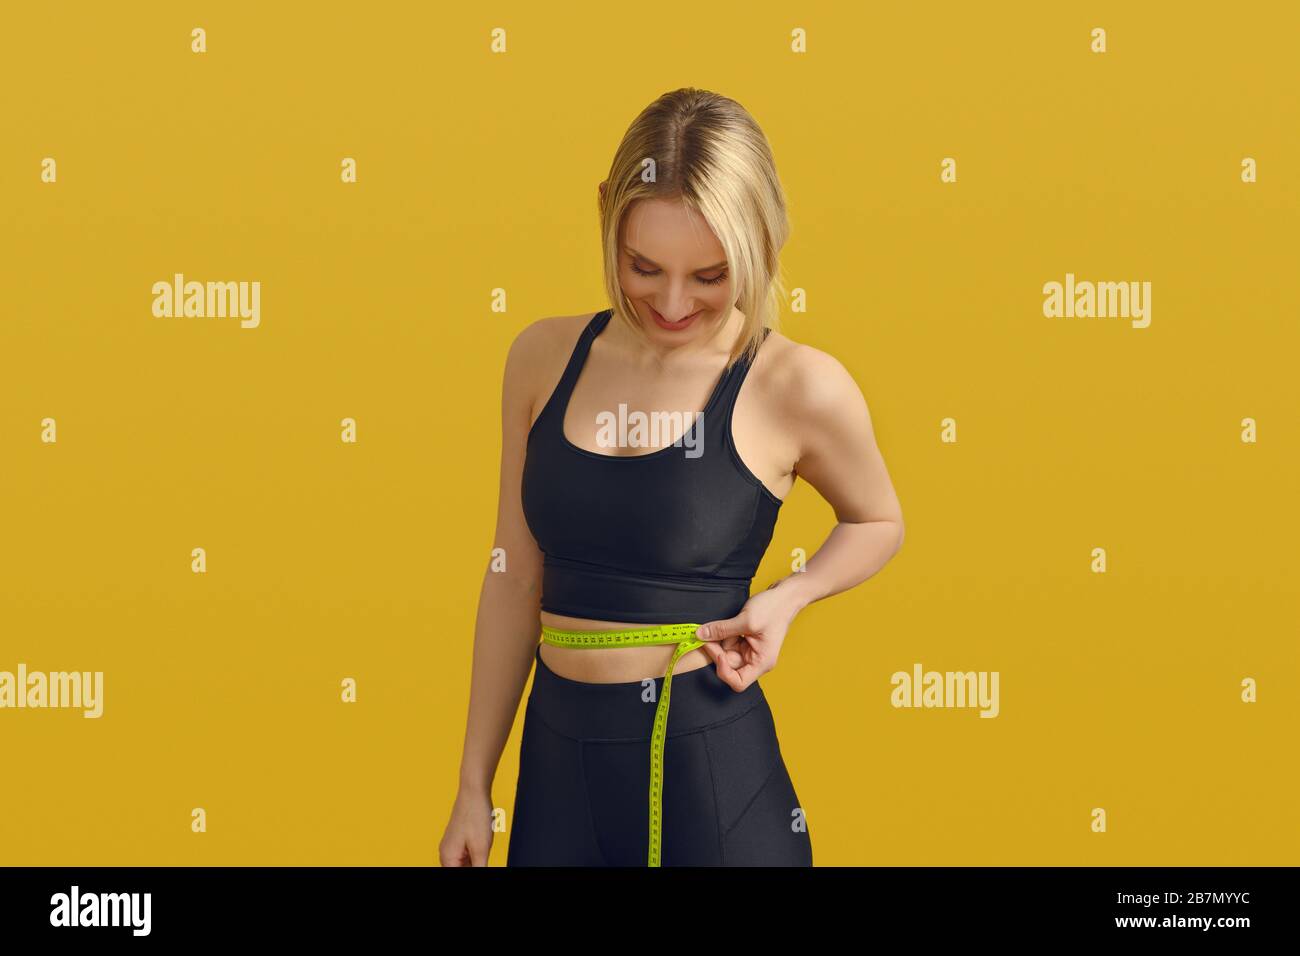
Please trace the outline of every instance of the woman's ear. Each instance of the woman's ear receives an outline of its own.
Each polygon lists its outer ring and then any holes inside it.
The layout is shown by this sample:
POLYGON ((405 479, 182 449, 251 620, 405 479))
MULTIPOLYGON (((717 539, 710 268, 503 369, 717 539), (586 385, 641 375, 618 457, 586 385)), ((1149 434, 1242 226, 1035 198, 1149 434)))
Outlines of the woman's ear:
POLYGON ((599 190, 600 196, 603 200, 607 185, 607 181, 604 181, 599 184, 599 190))

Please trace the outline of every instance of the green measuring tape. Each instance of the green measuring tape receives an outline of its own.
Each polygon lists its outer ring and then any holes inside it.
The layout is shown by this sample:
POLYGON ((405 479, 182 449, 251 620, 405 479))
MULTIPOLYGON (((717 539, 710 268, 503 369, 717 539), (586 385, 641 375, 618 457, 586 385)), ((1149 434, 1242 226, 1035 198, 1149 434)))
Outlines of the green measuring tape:
POLYGON ((600 648, 640 645, 660 645, 674 643, 678 645, 667 668, 661 696, 657 704, 651 741, 651 761, 649 803, 649 842, 648 867, 660 867, 663 771, 663 759, 672 675, 676 663, 683 654, 705 644, 694 635, 700 624, 684 623, 659 625, 629 630, 583 631, 561 630, 543 626, 542 638, 545 643, 566 647, 600 648))

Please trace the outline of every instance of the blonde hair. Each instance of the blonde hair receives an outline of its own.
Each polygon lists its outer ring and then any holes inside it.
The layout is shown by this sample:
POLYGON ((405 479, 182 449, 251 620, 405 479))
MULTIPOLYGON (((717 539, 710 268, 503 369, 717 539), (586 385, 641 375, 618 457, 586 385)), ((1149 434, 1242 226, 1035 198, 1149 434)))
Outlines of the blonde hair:
POLYGON ((601 220, 606 291, 615 316, 644 338, 641 321, 622 289, 619 274, 619 232, 631 204, 643 199, 681 199, 707 222, 725 250, 731 282, 732 303, 747 319, 729 358, 729 366, 743 354, 752 361, 767 327, 776 327, 786 289, 780 273, 779 254, 790 232, 784 195, 766 137, 752 117, 736 100, 692 87, 666 93, 645 108, 628 128, 615 154, 605 186, 598 201, 601 220))

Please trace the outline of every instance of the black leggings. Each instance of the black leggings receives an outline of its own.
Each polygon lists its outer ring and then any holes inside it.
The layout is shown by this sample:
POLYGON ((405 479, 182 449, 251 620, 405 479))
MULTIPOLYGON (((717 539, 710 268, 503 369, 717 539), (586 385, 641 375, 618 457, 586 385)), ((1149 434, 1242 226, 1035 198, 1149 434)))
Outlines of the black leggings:
MULTIPOLYGON (((507 866, 647 866, 649 834, 650 737, 663 677, 623 683, 592 683, 569 680, 548 669, 538 646, 533 686, 526 707, 507 866)), ((722 681, 713 663, 673 676, 664 751, 661 850, 661 866, 812 866, 812 852, 807 824, 779 748, 772 713, 757 680, 739 694, 722 681)))

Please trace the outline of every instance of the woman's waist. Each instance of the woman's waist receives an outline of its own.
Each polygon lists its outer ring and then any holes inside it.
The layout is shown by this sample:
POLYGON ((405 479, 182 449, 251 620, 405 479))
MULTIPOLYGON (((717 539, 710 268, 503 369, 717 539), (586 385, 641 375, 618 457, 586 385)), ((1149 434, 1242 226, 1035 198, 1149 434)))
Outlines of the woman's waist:
MULTIPOLYGON (((631 647, 615 649, 574 649, 542 643, 537 647, 537 662, 527 711, 561 735, 580 740, 650 740, 655 719, 663 700, 665 663, 656 662, 638 670, 632 658, 642 651, 665 651, 670 658, 674 647, 631 647), (654 681, 655 692, 648 691, 649 679, 654 681)), ((671 705, 666 711, 668 737, 691 733, 737 719, 755 707, 767 705, 760 681, 754 681, 742 692, 736 692, 717 675, 710 659, 705 658, 700 666, 680 672, 681 665, 703 651, 698 649, 682 655, 673 671, 671 705)))
MULTIPOLYGON (((703 622, 652 623, 576 617, 542 611, 539 618, 543 629, 540 655, 556 674, 567 679, 589 683, 623 683, 663 677, 682 643, 694 640, 694 627, 703 622)), ((701 646, 681 653, 673 667, 674 676, 711 664, 711 659, 701 646)))

